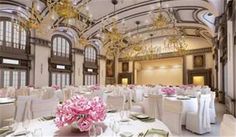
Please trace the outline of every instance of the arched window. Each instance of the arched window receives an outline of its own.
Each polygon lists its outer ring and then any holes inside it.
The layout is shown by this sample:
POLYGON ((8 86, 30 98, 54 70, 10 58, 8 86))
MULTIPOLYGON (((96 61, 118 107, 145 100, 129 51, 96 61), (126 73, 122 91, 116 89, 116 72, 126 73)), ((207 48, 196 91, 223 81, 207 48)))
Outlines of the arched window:
POLYGON ((28 84, 29 73, 30 67, 30 59, 28 55, 30 54, 30 46, 28 40, 29 36, 29 32, 20 22, 10 18, 5 17, 1 17, 0 20, 0 73, 0 88, 12 86, 16 88, 19 88, 28 84))
POLYGON ((97 51, 95 47, 91 45, 89 45, 85 47, 84 52, 84 85, 93 85, 98 83, 97 80, 98 71, 97 56, 97 51))
POLYGON ((71 84, 72 63, 71 50, 72 45, 70 40, 66 37, 65 36, 56 34, 52 37, 51 56, 49 67, 50 73, 50 85, 56 85, 62 88, 66 86, 71 84))
POLYGON ((1 20, 0 23, 0 46, 4 46, 19 49, 24 50, 26 49, 27 41, 27 33, 24 27, 23 27, 18 23, 20 22, 12 21, 8 19, 9 20, 1 20))
POLYGON ((53 55, 53 56, 57 56, 69 58, 70 56, 70 44, 68 39, 63 36, 59 35, 57 35, 53 37, 52 51, 53 55))
POLYGON ((85 61, 88 62, 94 62, 95 63, 97 59, 97 52, 95 48, 96 47, 91 46, 87 46, 85 49, 85 61))

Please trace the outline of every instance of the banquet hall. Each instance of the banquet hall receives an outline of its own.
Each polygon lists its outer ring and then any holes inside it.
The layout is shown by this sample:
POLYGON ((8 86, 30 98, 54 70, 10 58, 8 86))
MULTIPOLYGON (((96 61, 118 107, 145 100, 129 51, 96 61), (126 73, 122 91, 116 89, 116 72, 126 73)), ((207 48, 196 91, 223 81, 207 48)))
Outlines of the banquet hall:
POLYGON ((236 0, 0 0, 0 137, 68 137, 72 136, 81 137, 193 137, 236 137, 236 0))

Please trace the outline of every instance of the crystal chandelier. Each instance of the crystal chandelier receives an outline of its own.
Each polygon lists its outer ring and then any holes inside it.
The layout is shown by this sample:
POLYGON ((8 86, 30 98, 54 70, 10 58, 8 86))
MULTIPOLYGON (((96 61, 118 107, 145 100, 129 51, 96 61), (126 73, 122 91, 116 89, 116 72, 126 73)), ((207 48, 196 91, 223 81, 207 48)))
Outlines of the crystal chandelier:
POLYGON ((142 50, 143 49, 144 39, 142 34, 139 34, 139 27, 140 21, 136 21, 135 23, 137 26, 137 31, 136 35, 132 36, 129 40, 129 44, 131 45, 129 45, 134 51, 138 52, 142 50))
POLYGON ((26 28, 31 29, 38 29, 40 24, 40 20, 43 18, 40 16, 40 14, 36 7, 36 1, 32 1, 32 4, 30 12, 30 18, 29 16, 28 20, 26 20, 24 24, 26 27, 26 28))
POLYGON ((175 51, 180 55, 184 55, 188 47, 188 45, 185 40, 185 37, 183 31, 182 31, 178 28, 176 27, 175 22, 174 20, 173 27, 173 35, 172 35, 168 37, 164 40, 164 44, 165 48, 169 49, 173 49, 173 51, 175 51))
POLYGON ((168 26, 169 22, 168 17, 167 19, 163 13, 165 12, 163 8, 162 7, 162 0, 160 0, 160 6, 157 13, 156 14, 153 12, 151 12, 150 16, 151 14, 152 25, 154 29, 159 29, 164 28, 168 26))
POLYGON ((118 2, 117 0, 112 0, 112 4, 114 5, 114 12, 113 16, 114 16, 111 21, 110 25, 105 24, 105 22, 110 22, 107 20, 109 20, 108 18, 103 20, 102 25, 103 23, 102 30, 102 41, 105 46, 104 47, 106 50, 106 55, 112 57, 116 56, 118 54, 124 49, 127 47, 127 43, 128 43, 125 39, 124 32, 122 32, 117 23, 118 22, 116 17, 115 7, 118 2))

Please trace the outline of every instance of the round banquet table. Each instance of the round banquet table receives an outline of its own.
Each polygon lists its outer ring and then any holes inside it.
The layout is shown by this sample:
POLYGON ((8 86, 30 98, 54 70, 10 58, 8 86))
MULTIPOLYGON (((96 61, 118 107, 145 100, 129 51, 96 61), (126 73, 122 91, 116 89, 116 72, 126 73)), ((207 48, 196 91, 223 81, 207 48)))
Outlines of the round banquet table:
POLYGON ((4 126, 3 124, 3 120, 11 118, 14 116, 15 107, 14 105, 15 99, 11 98, 0 98, 0 127, 4 126))
MULTIPOLYGON (((69 136, 88 136, 88 133, 72 133, 70 128, 68 127, 63 127, 62 129, 58 129, 55 124, 53 120, 43 121, 39 119, 33 119, 35 120, 31 120, 28 130, 32 132, 37 129, 40 129, 42 132, 42 136, 44 137, 69 136)), ((142 122, 139 120, 131 120, 131 118, 129 122, 121 122, 119 123, 120 127, 119 134, 127 131, 132 133, 134 137, 137 137, 139 133, 143 132, 144 133, 149 129, 153 128, 160 129, 164 130, 169 132, 169 136, 172 136, 171 132, 165 124, 158 120, 156 120, 153 122, 142 122)), ((104 130, 102 134, 98 135, 98 137, 110 137, 114 135, 115 134, 109 126, 112 120, 119 121, 120 121, 120 117, 119 113, 108 113, 106 118, 103 122, 103 130, 104 130)), ((22 123, 19 123, 18 127, 14 133, 7 135, 7 137, 11 137, 13 135, 18 132, 23 131, 22 123)))

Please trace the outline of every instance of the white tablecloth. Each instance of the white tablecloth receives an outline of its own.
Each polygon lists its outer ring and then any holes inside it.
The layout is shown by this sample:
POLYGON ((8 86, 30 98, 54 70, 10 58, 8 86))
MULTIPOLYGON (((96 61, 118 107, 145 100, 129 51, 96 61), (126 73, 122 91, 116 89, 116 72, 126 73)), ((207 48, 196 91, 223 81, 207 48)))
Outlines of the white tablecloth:
POLYGON ((0 127, 5 126, 3 122, 5 119, 13 118, 15 110, 15 108, 14 103, 15 99, 7 98, 0 98, 0 127))
MULTIPOLYGON (((56 127, 53 120, 47 121, 40 121, 39 119, 35 119, 30 122, 29 131, 33 131, 32 132, 36 129, 42 129, 43 137, 63 136, 89 136, 86 134, 79 134, 71 133, 70 129, 69 128, 59 129, 56 127)), ((164 125, 161 121, 157 120, 154 122, 142 122, 138 120, 129 120, 131 121, 127 123, 127 122, 120 123, 120 133, 127 131, 128 131, 134 134, 134 137, 138 137, 137 136, 140 132, 144 132, 149 129, 152 128, 162 129, 168 131, 170 136, 172 136, 169 129, 164 125)), ((99 135, 99 137, 110 137, 114 134, 112 130, 110 129, 109 124, 111 123, 111 119, 114 119, 115 121, 119 121, 120 119, 119 113, 115 113, 113 114, 107 114, 107 117, 103 123, 105 124, 106 128, 103 134, 99 135)), ((18 132, 23 130, 23 129, 20 123, 16 131, 14 132, 18 132)), ((11 135, 11 134, 7 136, 8 137, 12 136, 11 135)))

